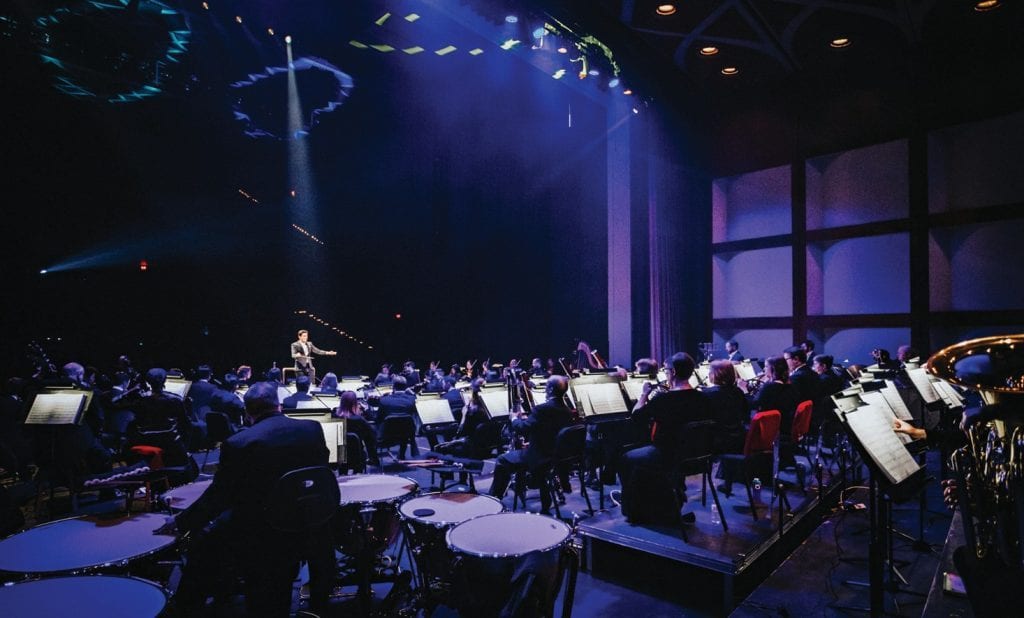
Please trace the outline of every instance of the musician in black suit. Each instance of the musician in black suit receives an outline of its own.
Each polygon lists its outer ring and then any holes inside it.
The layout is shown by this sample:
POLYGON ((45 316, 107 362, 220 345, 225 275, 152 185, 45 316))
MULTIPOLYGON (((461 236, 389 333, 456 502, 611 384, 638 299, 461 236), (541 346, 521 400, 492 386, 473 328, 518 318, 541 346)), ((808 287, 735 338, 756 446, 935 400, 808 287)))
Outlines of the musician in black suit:
POLYGON ((789 383, 795 387, 799 398, 800 402, 808 400, 815 401, 818 397, 820 386, 820 380, 818 376, 807 364, 807 355, 803 348, 795 345, 784 350, 783 357, 786 361, 789 373, 789 383))
POLYGON ((734 340, 730 340, 725 342, 725 349, 727 353, 727 360, 736 363, 742 362, 745 358, 740 352, 738 343, 734 340))
POLYGON ((319 349, 309 340, 308 331, 304 329, 298 331, 298 340, 291 344, 291 355, 295 362, 295 367, 298 372, 310 377, 311 382, 315 383, 315 369, 312 362, 312 355, 319 355, 332 356, 336 355, 336 351, 327 351, 319 349))
POLYGON ((308 401, 312 401, 313 397, 309 393, 311 381, 309 376, 303 375, 297 378, 295 383, 296 391, 295 393, 287 397, 281 402, 284 409, 293 409, 297 408, 299 402, 308 401))
MULTIPOLYGON (((386 440, 384 420, 390 416, 406 416, 414 419, 416 415, 416 395, 408 390, 406 380, 401 374, 393 378, 392 384, 393 388, 392 392, 381 397, 376 417, 372 420, 377 424, 378 442, 386 440)), ((414 458, 419 456, 419 449, 414 437, 399 446, 399 457, 404 459, 408 448, 414 458)))
MULTIPOLYGON (((503 454, 497 460, 490 495, 500 499, 505 493, 514 471, 537 470, 543 467, 551 458, 554 453, 556 439, 560 430, 572 424, 572 415, 565 403, 564 396, 568 389, 568 379, 563 376, 552 376, 546 383, 547 401, 535 407, 527 418, 520 417, 512 421, 513 431, 522 435, 529 441, 528 447, 503 454)), ((541 491, 541 510, 547 514, 551 506, 549 492, 541 491)))
POLYGON ((190 553, 174 601, 181 615, 199 615, 208 596, 216 592, 216 580, 223 561, 231 560, 245 577, 247 614, 254 616, 288 616, 291 599, 291 582, 297 570, 298 560, 292 553, 297 539, 273 530, 266 522, 267 501, 278 480, 287 472, 306 467, 328 465, 328 452, 320 425, 314 421, 291 419, 280 414, 276 384, 264 382, 253 385, 245 394, 246 413, 253 426, 229 437, 222 445, 219 467, 211 485, 194 504, 157 530, 155 534, 175 534, 189 532, 200 536, 190 553))

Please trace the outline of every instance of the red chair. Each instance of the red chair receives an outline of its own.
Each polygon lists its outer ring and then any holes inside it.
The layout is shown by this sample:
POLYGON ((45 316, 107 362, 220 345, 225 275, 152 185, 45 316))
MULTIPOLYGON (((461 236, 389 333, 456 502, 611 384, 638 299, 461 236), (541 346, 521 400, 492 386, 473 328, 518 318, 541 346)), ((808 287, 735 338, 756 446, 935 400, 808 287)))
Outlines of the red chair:
POLYGON ((813 400, 806 400, 797 405, 792 426, 791 436, 794 446, 799 446, 810 429, 813 412, 813 400))
MULTIPOLYGON (((746 489, 753 519, 758 520, 752 488, 752 479, 757 478, 763 479, 769 483, 774 483, 775 473, 775 444, 778 438, 781 422, 781 414, 777 409, 758 412, 752 419, 747 434, 742 455, 738 454, 727 454, 720 456, 721 464, 738 472, 746 489)), ((730 483, 732 475, 726 477, 730 483)))

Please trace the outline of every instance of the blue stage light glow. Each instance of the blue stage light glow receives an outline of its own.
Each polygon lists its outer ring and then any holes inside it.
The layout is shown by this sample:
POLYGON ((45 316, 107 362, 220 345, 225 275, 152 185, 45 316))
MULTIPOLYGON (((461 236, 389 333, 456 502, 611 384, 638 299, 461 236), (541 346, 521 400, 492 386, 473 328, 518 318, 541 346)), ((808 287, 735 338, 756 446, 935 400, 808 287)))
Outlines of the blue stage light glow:
POLYGON ((270 138, 282 140, 299 139, 307 135, 318 122, 322 115, 333 111, 342 105, 354 87, 354 82, 351 76, 322 59, 311 57, 303 57, 291 62, 289 66, 266 67, 262 73, 249 74, 246 79, 232 83, 231 88, 235 90, 237 95, 233 104, 233 112, 235 119, 245 124, 245 134, 254 138, 270 138), (326 72, 334 78, 336 82, 332 94, 327 101, 314 108, 299 129, 292 131, 276 130, 259 124, 247 110, 246 89, 279 75, 284 77, 290 70, 296 73, 313 70, 326 72))
POLYGON ((36 19, 35 23, 45 44, 41 46, 39 54, 43 62, 53 73, 54 85, 60 92, 78 98, 100 98, 112 103, 127 103, 153 97, 161 93, 170 70, 179 64, 189 45, 191 32, 186 15, 159 0, 87 0, 54 10, 51 14, 36 19), (89 40, 81 41, 81 31, 93 33, 89 40), (84 21, 90 22, 90 27, 84 30, 77 22, 84 21), (125 38, 128 33, 136 39, 125 38))
POLYGON ((546 35, 546 31, 543 27, 539 27, 534 30, 532 34, 535 39, 542 39, 546 35))
POLYGON ((506 22, 512 24, 518 23, 518 17, 514 15, 507 15, 505 19, 506 22))

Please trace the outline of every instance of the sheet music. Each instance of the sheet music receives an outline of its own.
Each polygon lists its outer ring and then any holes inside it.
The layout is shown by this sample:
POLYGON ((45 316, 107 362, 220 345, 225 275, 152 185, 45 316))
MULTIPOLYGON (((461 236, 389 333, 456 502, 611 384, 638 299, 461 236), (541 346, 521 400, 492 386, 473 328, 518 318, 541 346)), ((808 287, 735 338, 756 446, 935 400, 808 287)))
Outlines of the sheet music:
POLYGON ((742 363, 734 364, 734 367, 739 378, 746 381, 756 379, 757 375, 752 365, 748 362, 740 362, 742 363))
POLYGON ((700 385, 700 381, 695 373, 690 376, 688 381, 690 386, 693 388, 698 388, 700 385))
POLYGON ((880 391, 898 418, 905 421, 914 421, 913 417, 902 396, 892 380, 885 380, 886 387, 880 391))
POLYGON ((875 406, 869 404, 845 414, 847 425, 854 433, 866 452, 892 484, 898 484, 918 471, 920 467, 894 432, 886 414, 875 406))
POLYGON ((170 380, 170 379, 165 382, 164 390, 175 394, 179 396, 183 399, 186 397, 191 385, 191 381, 177 380, 170 380))
POLYGON ((532 388, 531 392, 533 399, 534 405, 539 405, 545 403, 547 400, 546 388, 532 388))
POLYGON ((508 404, 508 394, 506 389, 502 388, 500 389, 480 389, 480 395, 485 404, 490 417, 504 416, 508 416, 510 412, 508 404))
POLYGON ((629 379, 622 383, 628 396, 632 401, 637 401, 642 394, 643 386, 647 381, 646 379, 629 379))
POLYGON ((50 425, 75 424, 78 420, 80 413, 84 410, 86 397, 84 393, 41 393, 36 396, 24 424, 39 424, 50 425))
POLYGON ((864 405, 864 401, 860 398, 860 394, 855 392, 853 393, 846 391, 842 392, 831 396, 836 406, 836 411, 845 413, 855 410, 859 407, 864 405))
POLYGON ((939 380, 932 384, 938 394, 949 408, 963 408, 965 404, 965 400, 962 396, 952 385, 945 381, 939 380))
MULTIPOLYGON (((897 416, 885 395, 883 391, 866 392, 862 396, 863 401, 871 406, 875 407, 879 412, 885 414, 891 427, 897 416)), ((914 440, 909 435, 902 433, 897 433, 897 436, 904 445, 914 440)))
POLYGON ((610 382, 577 386, 577 392, 587 399, 586 414, 598 415, 629 412, 627 406, 617 382, 610 382))
POLYGON ((925 368, 920 368, 907 370, 908 376, 924 400, 926 404, 930 404, 940 400, 940 396, 934 387, 930 377, 925 368))
POLYGON ((329 451, 329 463, 335 464, 338 463, 339 447, 344 446, 347 435, 345 419, 335 419, 330 422, 321 422, 320 424, 324 435, 325 443, 329 451))
POLYGON ((427 425, 445 423, 454 423, 455 421, 449 402, 445 399, 428 399, 416 401, 416 410, 422 424, 427 425))
POLYGON ((710 364, 701 363, 701 364, 696 366, 694 371, 700 383, 706 383, 710 372, 710 364))

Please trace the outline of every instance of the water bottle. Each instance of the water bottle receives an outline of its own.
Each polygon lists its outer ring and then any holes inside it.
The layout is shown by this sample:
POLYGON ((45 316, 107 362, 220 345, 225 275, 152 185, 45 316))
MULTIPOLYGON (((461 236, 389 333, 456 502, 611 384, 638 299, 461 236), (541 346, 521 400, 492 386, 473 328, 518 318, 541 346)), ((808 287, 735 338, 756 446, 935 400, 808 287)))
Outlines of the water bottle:
POLYGON ((721 522, 717 504, 712 503, 711 508, 711 524, 720 524, 721 522))
POLYGON ((762 486, 759 478, 755 477, 752 481, 755 499, 757 502, 761 502, 761 490, 762 486))

